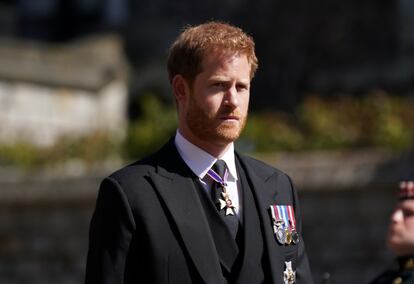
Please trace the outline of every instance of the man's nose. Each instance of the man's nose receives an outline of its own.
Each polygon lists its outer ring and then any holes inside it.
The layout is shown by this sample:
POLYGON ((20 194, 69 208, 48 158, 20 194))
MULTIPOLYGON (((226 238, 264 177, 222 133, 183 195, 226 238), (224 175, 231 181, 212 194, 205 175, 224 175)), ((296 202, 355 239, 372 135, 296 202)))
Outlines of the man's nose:
POLYGON ((404 217, 403 218, 403 213, 401 209, 397 209, 392 213, 391 217, 391 221, 397 223, 397 222, 401 222, 402 221, 404 217))
POLYGON ((237 90, 235 86, 231 86, 227 91, 224 98, 224 103, 227 105, 231 106, 236 107, 239 105, 239 101, 238 94, 237 90))

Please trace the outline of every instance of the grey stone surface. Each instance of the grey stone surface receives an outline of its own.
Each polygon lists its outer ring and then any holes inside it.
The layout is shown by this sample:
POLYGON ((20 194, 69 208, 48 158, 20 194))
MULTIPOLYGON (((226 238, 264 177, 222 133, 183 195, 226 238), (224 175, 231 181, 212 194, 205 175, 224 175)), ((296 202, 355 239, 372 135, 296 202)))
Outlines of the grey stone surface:
POLYGON ((97 91, 110 81, 125 75, 125 64, 123 56, 121 40, 119 36, 109 34, 105 36, 94 36, 81 39, 64 44, 57 44, 13 38, 0 38, 0 79, 5 80, 21 82, 27 82, 52 86, 67 87, 97 91))
POLYGON ((408 179, 414 177, 414 167, 412 167, 414 156, 414 152, 406 152, 398 154, 383 150, 362 149, 360 150, 336 151, 321 151, 297 153, 285 153, 257 155, 258 158, 278 167, 290 175, 293 179, 295 184, 302 190, 307 190, 316 191, 320 189, 332 191, 353 189, 392 186, 401 179, 408 179))
POLYGON ((17 142, 35 144, 41 146, 50 146, 58 142, 63 137, 77 138, 98 133, 105 134, 114 139, 121 139, 125 136, 127 109, 127 81, 126 76, 127 70, 120 38, 114 35, 104 36, 100 35, 76 40, 65 44, 47 43, 25 40, 0 38, 0 121, 0 142, 4 144, 13 144, 17 142))

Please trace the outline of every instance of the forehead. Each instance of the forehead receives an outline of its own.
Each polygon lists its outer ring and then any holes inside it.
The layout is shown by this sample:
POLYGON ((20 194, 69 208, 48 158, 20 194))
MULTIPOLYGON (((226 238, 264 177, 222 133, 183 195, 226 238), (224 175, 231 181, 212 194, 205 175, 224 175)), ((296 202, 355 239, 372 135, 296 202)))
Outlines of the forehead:
MULTIPOLYGON (((250 72, 251 65, 246 54, 235 51, 227 50, 220 50, 212 49, 214 50, 209 50, 205 52, 203 57, 202 64, 202 72, 209 68, 213 67, 214 68, 222 68, 226 66, 227 64, 231 64, 235 62, 236 59, 246 60, 248 67, 248 68, 250 72)), ((240 60, 238 63, 240 64, 240 60)))

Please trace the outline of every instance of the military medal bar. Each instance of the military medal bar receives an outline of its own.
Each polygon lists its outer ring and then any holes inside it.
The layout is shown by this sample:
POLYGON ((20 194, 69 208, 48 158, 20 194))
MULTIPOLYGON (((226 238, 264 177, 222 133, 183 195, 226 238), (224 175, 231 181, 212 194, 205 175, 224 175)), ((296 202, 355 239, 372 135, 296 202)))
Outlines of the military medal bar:
POLYGON ((299 241, 299 236, 296 230, 296 222, 294 214, 293 205, 270 205, 270 211, 272 216, 274 233, 278 242, 283 245, 297 244, 299 241))

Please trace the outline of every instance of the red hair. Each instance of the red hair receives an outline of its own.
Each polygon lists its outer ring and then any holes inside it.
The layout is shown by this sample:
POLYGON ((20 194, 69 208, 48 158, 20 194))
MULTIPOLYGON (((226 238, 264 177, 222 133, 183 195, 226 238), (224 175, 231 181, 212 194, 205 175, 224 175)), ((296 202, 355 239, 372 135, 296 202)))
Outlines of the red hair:
POLYGON ((185 28, 171 47, 169 51, 167 67, 170 81, 178 74, 182 75, 186 80, 192 83, 197 75, 202 71, 202 62, 204 57, 207 52, 221 51, 226 52, 232 52, 246 55, 251 68, 250 71, 250 79, 253 78, 258 66, 258 62, 254 49, 255 45, 253 39, 245 33, 239 28, 225 23, 217 22, 208 22, 197 26, 185 28))

